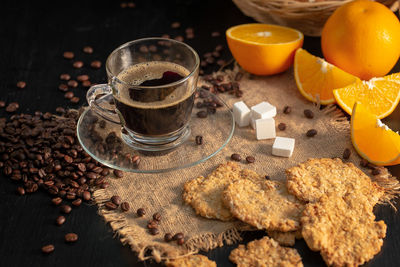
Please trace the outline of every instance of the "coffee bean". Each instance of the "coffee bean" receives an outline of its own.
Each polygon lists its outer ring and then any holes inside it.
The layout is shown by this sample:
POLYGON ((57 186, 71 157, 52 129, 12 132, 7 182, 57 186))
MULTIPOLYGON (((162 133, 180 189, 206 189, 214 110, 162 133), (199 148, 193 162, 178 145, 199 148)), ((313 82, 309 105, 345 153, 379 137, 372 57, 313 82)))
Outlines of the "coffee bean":
POLYGON ((285 106, 283 110, 283 113, 286 114, 290 114, 292 109, 291 108, 290 106, 285 106))
POLYGON ((202 145, 203 143, 203 137, 200 135, 199 135, 195 137, 195 141, 197 145, 202 145))
POLYGON ((176 29, 180 27, 181 26, 180 22, 174 22, 171 24, 171 28, 176 29))
POLYGON ((78 87, 79 84, 78 83, 76 80, 69 80, 67 83, 68 86, 74 88, 78 87))
POLYGON ((22 196, 23 195, 25 195, 25 189, 22 187, 17 187, 17 193, 22 196))
POLYGON ((164 236, 164 238, 165 242, 169 242, 173 240, 173 237, 171 233, 166 233, 164 236))
POLYGON ((313 129, 311 129, 307 131, 306 136, 309 137, 313 137, 317 134, 317 130, 313 129))
POLYGON ((231 156, 231 159, 235 161, 239 161, 237 162, 241 161, 241 156, 239 154, 235 153, 234 152, 231 156))
POLYGON ((56 224, 60 226, 61 225, 65 223, 66 219, 64 216, 61 215, 57 217, 56 220, 56 224))
POLYGON ((241 72, 237 72, 239 73, 236 73, 234 80, 236 81, 240 81, 242 79, 243 75, 243 73, 241 72))
POLYGON ((63 53, 63 57, 66 59, 73 59, 74 57, 74 53, 69 51, 67 51, 63 53))
POLYGON ((375 176, 380 174, 381 172, 381 170, 377 168, 374 168, 372 171, 372 175, 374 175, 375 176))
POLYGON ((62 198, 60 197, 56 197, 52 199, 52 203, 57 206, 57 205, 61 204, 62 200, 62 198))
POLYGON ((71 102, 75 104, 79 102, 80 98, 75 96, 71 98, 70 101, 71 102))
POLYGON ((184 40, 185 39, 181 36, 177 36, 173 39, 180 42, 183 42, 184 40))
POLYGON ((84 191, 83 194, 83 198, 85 201, 89 201, 91 198, 91 193, 87 191, 84 191))
POLYGON ((343 153, 343 159, 347 160, 348 159, 349 159, 351 154, 351 150, 348 148, 346 148, 343 153))
POLYGON ((186 33, 186 39, 193 39, 195 37, 194 33, 186 33))
POLYGON ((64 238, 66 239, 64 240, 68 243, 73 243, 77 241, 78 239, 78 235, 75 233, 67 233, 64 238))
POLYGON ((5 110, 6 110, 6 112, 12 113, 16 111, 19 107, 19 104, 17 102, 13 102, 11 103, 7 106, 5 110))
POLYGON ((66 81, 70 80, 71 78, 71 76, 69 74, 65 73, 64 73, 60 75, 60 79, 66 81))
POLYGON ((132 158, 131 162, 132 160, 132 162, 136 167, 139 166, 141 160, 139 156, 138 155, 134 155, 132 158))
POLYGON ((270 177, 271 176, 266 175, 265 178, 267 180, 271 180, 270 177))
POLYGON ((205 111, 201 111, 197 112, 197 117, 202 118, 206 118, 207 116, 207 112, 205 111))
POLYGON ((91 62, 90 66, 95 69, 97 69, 101 68, 102 63, 100 62, 102 61, 96 60, 95 60, 91 62))
POLYGON ((146 213, 145 209, 143 208, 139 208, 137 211, 137 215, 140 217, 144 216, 146 213))
POLYGON ((81 82, 89 80, 89 76, 87 75, 79 75, 78 77, 77 75, 77 80, 81 82))
POLYGON ((74 66, 72 67, 79 69, 77 68, 81 68, 85 65, 84 64, 82 61, 75 61, 72 66, 74 66))
POLYGON ((369 166, 368 165, 368 161, 364 159, 361 159, 360 164, 360 166, 365 167, 369 166))
POLYGON ((254 163, 255 162, 255 158, 252 156, 247 156, 246 159, 247 163, 254 163))
POLYGON ((110 201, 105 203, 105 207, 109 210, 114 210, 118 208, 118 206, 112 202, 110 201))
POLYGON ((69 164, 73 162, 73 158, 68 155, 64 155, 64 158, 65 162, 69 163, 69 164))
POLYGON ((4 101, 0 101, 0 108, 4 108, 6 106, 6 102, 4 101))
POLYGON ((128 2, 127 5, 129 8, 135 8, 136 4, 133 2, 128 2))
POLYGON ((56 110, 56 112, 60 114, 63 114, 67 111, 62 107, 57 107, 56 110))
POLYGON ((185 242, 184 238, 180 238, 178 239, 177 240, 177 244, 179 245, 183 245, 185 242))
POLYGON ((148 230, 149 229, 153 229, 158 227, 158 222, 154 220, 150 220, 147 225, 148 230))
POLYGON ((211 33, 211 36, 214 37, 219 37, 220 36, 220 32, 215 31, 211 33))
POLYGON ((72 200, 72 205, 73 205, 77 207, 81 205, 82 201, 82 199, 80 198, 75 199, 73 202, 72 200))
POLYGON ((218 61, 216 62, 218 66, 224 66, 226 63, 226 61, 222 59, 218 59, 220 60, 216 60, 218 61))
POLYGON ((72 210, 71 206, 67 205, 64 205, 60 206, 60 208, 61 212, 65 214, 69 214, 72 210))
POLYGON ((314 118, 314 114, 311 110, 307 109, 305 109, 304 112, 305 117, 309 119, 310 119, 314 118))
POLYGON ((127 7, 127 3, 123 2, 121 3, 120 4, 121 9, 122 8, 126 8, 127 7))
POLYGON ((159 222, 159 220, 160 222, 162 217, 161 214, 157 212, 158 213, 154 213, 153 215, 153 219, 159 222))
POLYGON ((22 89, 26 87, 26 82, 22 81, 18 81, 16 85, 18 88, 22 89))
POLYGON ((120 208, 121 206, 121 210, 124 212, 125 212, 129 211, 130 207, 129 203, 127 202, 122 202, 120 208))
POLYGON ((55 249, 54 245, 50 244, 43 246, 41 249, 43 253, 48 254, 49 254, 55 250, 55 249))
POLYGON ((113 171, 114 175, 118 178, 122 178, 124 176, 123 171, 114 169, 113 171))
POLYGON ((159 234, 159 232, 158 228, 153 228, 149 229, 149 231, 151 235, 155 235, 159 234))
POLYGON ((72 99, 74 97, 74 93, 70 91, 69 91, 64 94, 64 98, 68 99, 72 99))
POLYGON ((72 192, 67 192, 66 197, 68 200, 74 200, 76 197, 76 193, 72 192))
POLYGON ((173 236, 173 240, 183 239, 184 238, 184 234, 180 232, 178 233, 177 233, 173 236))
POLYGON ((64 92, 68 91, 68 86, 65 84, 60 84, 58 88, 60 91, 64 92))
POLYGON ((214 50, 219 52, 223 50, 223 45, 217 45, 214 50))
POLYGON ((278 125, 278 129, 282 131, 284 131, 286 128, 286 124, 284 123, 279 123, 278 125))
POLYGON ((89 87, 93 84, 88 80, 86 80, 82 82, 82 86, 85 87, 89 87))
POLYGON ((120 197, 116 195, 115 195, 113 196, 112 196, 110 200, 111 200, 111 202, 118 206, 120 205, 122 201, 121 197, 120 197))
POLYGON ((93 48, 90 46, 87 46, 83 47, 83 52, 88 54, 92 54, 93 52, 93 48))

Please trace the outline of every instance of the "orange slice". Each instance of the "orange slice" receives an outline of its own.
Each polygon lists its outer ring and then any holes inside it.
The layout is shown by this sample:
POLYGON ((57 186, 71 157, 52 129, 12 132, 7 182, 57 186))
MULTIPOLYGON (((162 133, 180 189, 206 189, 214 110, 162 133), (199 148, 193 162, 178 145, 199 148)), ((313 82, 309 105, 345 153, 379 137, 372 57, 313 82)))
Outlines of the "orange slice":
POLYGON ((351 119, 351 137, 353 145, 356 150, 361 157, 376 165, 383 166, 400 164, 400 135, 394 132, 381 122, 377 115, 372 113, 364 106, 359 102, 355 102, 353 109, 353 113, 351 119))
POLYGON ((295 54, 294 67, 294 73, 297 86, 301 94, 310 101, 317 102, 319 97, 320 103, 324 105, 330 104, 335 102, 335 99, 333 95, 333 89, 340 88, 359 81, 359 78, 348 73, 327 62, 323 59, 312 55, 303 49, 298 49, 295 54))
POLYGON ((226 32, 226 36, 229 48, 232 54, 240 66, 248 72, 258 75, 270 75, 282 72, 288 69, 293 63, 294 54, 297 48, 302 46, 304 37, 302 33, 294 29, 276 25, 254 23, 252 24, 243 24, 229 28, 226 32))
POLYGON ((379 119, 383 118, 391 114, 399 103, 400 97, 400 73, 396 73, 380 78, 372 78, 371 80, 359 82, 340 89, 336 89, 333 93, 338 104, 349 114, 351 114, 353 105, 357 101, 361 102, 370 112, 377 115, 379 119))

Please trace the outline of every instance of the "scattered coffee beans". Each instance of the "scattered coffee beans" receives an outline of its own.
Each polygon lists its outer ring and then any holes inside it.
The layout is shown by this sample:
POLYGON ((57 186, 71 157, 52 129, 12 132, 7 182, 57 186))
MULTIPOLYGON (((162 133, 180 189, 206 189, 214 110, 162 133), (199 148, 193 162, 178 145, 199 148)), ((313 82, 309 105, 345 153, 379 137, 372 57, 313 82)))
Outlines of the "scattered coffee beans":
POLYGON ((127 202, 122 202, 120 208, 121 206, 121 210, 124 212, 125 212, 129 211, 130 207, 129 203, 127 202))
POLYGON ((17 193, 22 196, 23 195, 25 195, 25 189, 22 187, 17 187, 17 193))
POLYGON ((220 36, 220 32, 215 31, 211 33, 211 36, 214 37, 219 37, 220 36))
POLYGON ((164 236, 164 238, 165 242, 169 242, 173 240, 173 237, 171 233, 166 233, 164 236))
POLYGON ((68 99, 72 99, 74 97, 74 93, 70 91, 69 91, 64 94, 64 98, 68 99))
POLYGON ((75 61, 72 66, 74 66, 72 67, 79 69, 77 68, 81 68, 85 65, 84 64, 82 61, 75 61))
POLYGON ((16 85, 18 88, 22 89, 26 87, 26 82, 22 81, 18 81, 16 85))
POLYGON ((75 96, 71 98, 70 101, 71 102, 75 104, 79 102, 80 98, 75 96))
POLYGON ((43 246, 41 249, 43 253, 48 254, 54 251, 55 249, 54 245, 50 244, 43 246))
POLYGON ((177 233, 173 236, 173 240, 183 239, 184 238, 184 234, 180 232, 178 233, 177 233))
POLYGON ((114 175, 118 178, 122 178, 124 176, 123 171, 114 169, 113 171, 114 175))
POLYGON ((92 68, 97 69, 101 68, 102 63, 100 62, 102 61, 96 60, 94 61, 92 61, 90 65, 92 68))
POLYGON ((171 24, 171 28, 176 29, 180 27, 181 26, 180 22, 174 22, 171 24))
POLYGON ((199 135, 195 137, 195 141, 197 145, 202 145, 203 143, 203 137, 199 135))
POLYGON ((11 103, 7 106, 5 110, 7 111, 5 112, 11 113, 15 112, 19 108, 19 104, 17 102, 13 102, 11 103))
POLYGON ((208 114, 207 113, 206 111, 201 111, 197 112, 197 117, 202 118, 206 118, 208 114))
POLYGON ((75 199, 73 202, 72 200, 72 205, 76 207, 80 206, 82 202, 82 199, 80 198, 75 199))
POLYGON ((88 191, 84 191, 83 194, 83 198, 85 201, 89 201, 91 198, 91 193, 88 191))
POLYGON ((117 196, 119 195, 116 195, 112 196, 110 200, 113 201, 111 202, 118 206, 120 205, 122 201, 121 197, 117 196))
POLYGON ((239 154, 235 153, 234 152, 231 156, 231 159, 235 161, 239 161, 237 162, 241 161, 241 156, 239 154))
POLYGON ((93 48, 90 46, 87 46, 83 47, 83 52, 88 54, 92 54, 93 52, 93 48))
POLYGON ((247 163, 254 163, 255 162, 255 158, 252 156, 247 156, 246 159, 247 163))
POLYGON ((369 163, 368 162, 367 160, 363 159, 361 159, 360 164, 360 166, 365 167, 367 167, 369 163))
POLYGON ((60 206, 60 211, 65 214, 69 214, 72 210, 71 206, 67 205, 64 205, 60 206))
POLYGON ((291 107, 289 106, 285 106, 283 110, 283 113, 286 114, 290 114, 291 112, 291 107))
POLYGON ((150 220, 147 225, 148 230, 149 229, 153 229, 158 227, 158 222, 154 220, 150 220))
POLYGON ((78 239, 78 235, 75 233, 67 233, 65 236, 65 241, 68 243, 73 243, 77 241, 78 239))
POLYGON ((313 137, 317 134, 317 130, 313 129, 311 129, 307 131, 306 136, 309 137, 313 137))
POLYGON ((118 208, 118 206, 112 202, 110 201, 109 201, 105 203, 105 207, 109 210, 114 210, 118 208))
POLYGON ((64 216, 61 215, 57 217, 56 220, 56 224, 60 226, 61 225, 65 223, 66 219, 64 216))
POLYGON ((310 119, 314 118, 314 114, 311 110, 307 109, 305 109, 304 112, 305 117, 309 119, 310 119))
POLYGON ((52 199, 52 203, 57 206, 58 205, 60 205, 62 201, 62 198, 60 197, 56 197, 52 199))
POLYGON ((74 57, 74 53, 69 51, 67 51, 63 53, 63 57, 66 59, 73 59, 74 57))
POLYGON ((149 229, 149 231, 151 235, 155 235, 159 234, 159 232, 158 228, 153 228, 149 229))
POLYGON ((286 128, 286 124, 284 123, 279 123, 278 125, 278 129, 282 131, 284 131, 286 128))
POLYGON ((60 84, 58 88, 60 91, 64 92, 68 91, 68 86, 65 84, 60 84))
POLYGON ((66 81, 70 80, 71 78, 71 76, 69 74, 65 73, 64 73, 60 75, 60 79, 66 81))
POLYGON ((266 175, 265 178, 266 180, 270 180, 270 176, 266 175))
POLYGON ((4 108, 6 106, 6 102, 4 101, 0 101, 0 108, 4 108))
POLYGON ((178 239, 177 240, 177 244, 179 245, 183 245, 185 242, 184 238, 180 238, 178 239))
POLYGON ((158 222, 160 222, 162 217, 161 218, 161 214, 157 212, 158 213, 154 213, 153 215, 153 219, 158 222))
POLYGON ((347 160, 348 159, 349 159, 351 154, 351 150, 348 148, 346 148, 343 153, 343 159, 347 160))
POLYGON ((140 217, 144 216, 146 213, 145 209, 143 208, 139 208, 137 211, 137 215, 140 217))
POLYGON ((79 75, 78 77, 77 75, 77 80, 81 82, 89 80, 89 76, 87 75, 79 75))
POLYGON ((78 83, 76 80, 69 80, 67 83, 68 86, 74 88, 78 87, 79 84, 78 83))

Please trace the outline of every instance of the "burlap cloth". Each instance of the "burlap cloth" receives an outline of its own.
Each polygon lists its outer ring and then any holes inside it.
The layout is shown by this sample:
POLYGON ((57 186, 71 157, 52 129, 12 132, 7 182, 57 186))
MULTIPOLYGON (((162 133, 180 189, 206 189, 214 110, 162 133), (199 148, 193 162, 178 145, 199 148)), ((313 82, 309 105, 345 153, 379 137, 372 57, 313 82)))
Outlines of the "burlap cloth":
MULTIPOLYGON (((358 166, 360 162, 360 158, 354 150, 351 143, 348 120, 344 117, 341 111, 332 106, 322 110, 304 99, 298 91, 293 76, 293 70, 291 69, 284 73, 268 77, 253 77, 247 74, 240 82, 240 87, 244 92, 242 99, 249 107, 266 100, 277 107, 276 125, 282 122, 287 125, 286 131, 277 131, 277 136, 291 137, 296 139, 295 149, 292 158, 284 158, 271 156, 273 139, 256 141, 254 130, 250 127, 237 128, 231 141, 219 154, 207 161, 196 166, 176 171, 158 174, 145 174, 125 173, 123 178, 109 178, 109 188, 96 190, 94 196, 99 208, 99 212, 110 225, 122 242, 129 245, 133 251, 137 252, 140 260, 152 258, 157 261, 189 254, 201 250, 209 250, 225 244, 231 244, 240 240, 240 230, 244 229, 244 224, 237 222, 225 222, 207 219, 197 216, 192 208, 184 203, 182 199, 183 183, 200 175, 206 176, 213 168, 229 159, 230 155, 235 152, 240 154, 244 157, 250 154, 256 158, 256 162, 252 164, 242 164, 242 166, 256 171, 261 174, 268 174, 272 179, 285 180, 285 169, 293 166, 310 158, 331 157, 341 157, 345 148, 349 148, 352 152, 349 160, 358 166), (112 195, 119 195, 125 201, 129 203, 131 208, 129 212, 123 213, 119 210, 109 211, 103 207, 103 203, 109 200, 112 195), (161 213, 162 219, 159 228, 160 234, 153 236, 148 233, 147 223, 155 212, 161 213), (174 242, 167 243, 163 241, 164 233, 172 233, 183 232, 187 241, 184 246, 179 246, 174 242), (314 111, 315 115, 314 119, 307 119, 303 113, 304 109, 310 109, 314 111), (305 133, 310 129, 315 129, 319 132, 314 138, 308 138, 305 133), (136 210, 143 207, 147 211, 146 216, 139 218, 136 214, 136 210), (283 114, 283 108, 287 105, 292 108, 291 114, 283 114)), ((228 94, 221 95, 230 107, 240 99, 228 94)), ((381 177, 385 183, 394 184, 396 180, 384 180, 391 175, 383 171, 381 177)), ((235 74, 231 72, 227 76, 235 74)))

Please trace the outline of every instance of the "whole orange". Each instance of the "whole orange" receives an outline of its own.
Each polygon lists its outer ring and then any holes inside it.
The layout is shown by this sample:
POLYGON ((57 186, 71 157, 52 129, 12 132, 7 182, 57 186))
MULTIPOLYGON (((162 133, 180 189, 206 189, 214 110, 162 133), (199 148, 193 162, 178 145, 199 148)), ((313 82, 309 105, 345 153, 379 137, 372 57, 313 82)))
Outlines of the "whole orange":
POLYGON ((347 72, 359 77, 364 80, 368 80, 374 77, 380 77, 386 75, 393 67, 396 63, 400 55, 400 23, 396 16, 385 6, 379 3, 367 0, 357 0, 346 4, 337 9, 329 18, 323 28, 321 38, 322 51, 326 60, 347 72))

